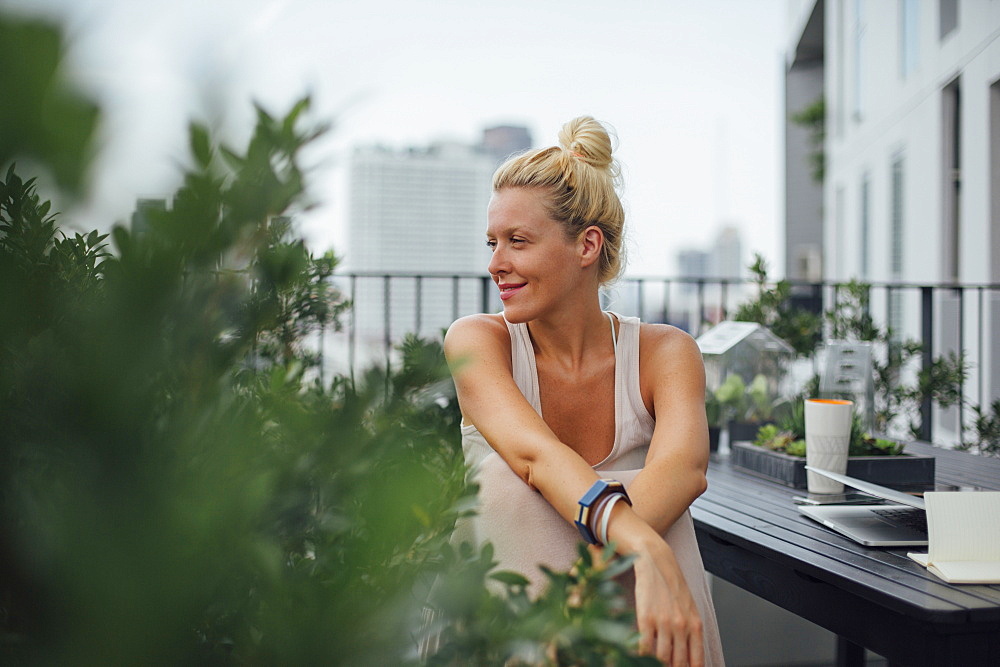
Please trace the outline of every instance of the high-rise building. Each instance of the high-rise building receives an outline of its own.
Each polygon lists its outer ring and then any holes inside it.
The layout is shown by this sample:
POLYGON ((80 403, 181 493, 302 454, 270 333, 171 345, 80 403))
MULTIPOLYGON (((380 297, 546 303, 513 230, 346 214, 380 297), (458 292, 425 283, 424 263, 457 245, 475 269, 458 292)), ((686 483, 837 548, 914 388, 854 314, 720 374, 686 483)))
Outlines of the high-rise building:
POLYGON ((531 137, 527 128, 522 126, 501 125, 487 128, 483 131, 482 144, 483 149, 493 156, 495 163, 499 165, 509 157, 525 151, 531 147, 531 137))
POLYGON ((437 143, 426 147, 396 150, 379 147, 356 148, 349 166, 349 209, 347 254, 344 263, 348 271, 374 275, 356 281, 355 327, 362 344, 381 345, 388 337, 397 340, 407 331, 434 336, 460 315, 481 310, 484 288, 473 280, 456 281, 452 276, 477 273, 485 278, 489 255, 485 240, 486 214, 491 192, 491 179, 498 160, 531 144, 525 128, 504 127, 485 130, 482 144, 437 143))
MULTIPOLYGON (((790 3, 790 46, 786 66, 786 118, 802 117, 801 112, 812 110, 816 125, 788 122, 786 149, 786 240, 790 278, 807 277, 797 270, 821 261, 823 279, 841 281, 857 278, 867 282, 992 284, 1000 282, 1000 70, 1000 3, 950 0, 881 2, 840 0, 796 0, 790 3), (810 163, 821 168, 810 176, 810 163)), ((972 365, 964 390, 984 405, 1000 396, 1000 295, 990 291, 963 305, 960 296, 942 291, 925 307, 920 292, 875 292, 870 307, 899 337, 931 340, 935 354, 980 349, 979 362, 972 365), (963 321, 957 328, 943 325, 963 321)), ((935 438, 943 442, 959 440, 958 408, 935 416, 935 438)))
POLYGON ((739 229, 733 226, 727 226, 722 229, 717 236, 712 249, 710 266, 714 277, 725 279, 739 279, 744 277, 746 273, 742 253, 741 235, 739 229))

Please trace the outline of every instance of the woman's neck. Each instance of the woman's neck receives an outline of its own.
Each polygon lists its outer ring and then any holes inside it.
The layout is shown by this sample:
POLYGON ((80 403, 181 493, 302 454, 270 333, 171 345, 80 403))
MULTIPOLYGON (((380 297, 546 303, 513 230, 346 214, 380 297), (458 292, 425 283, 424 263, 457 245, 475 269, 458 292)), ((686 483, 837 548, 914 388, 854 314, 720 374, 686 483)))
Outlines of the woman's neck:
POLYGON ((536 359, 541 358, 570 370, 581 367, 586 360, 604 353, 613 353, 614 347, 608 316, 601 310, 599 300, 595 298, 593 302, 583 307, 567 308, 545 317, 530 321, 527 325, 535 351, 536 359))

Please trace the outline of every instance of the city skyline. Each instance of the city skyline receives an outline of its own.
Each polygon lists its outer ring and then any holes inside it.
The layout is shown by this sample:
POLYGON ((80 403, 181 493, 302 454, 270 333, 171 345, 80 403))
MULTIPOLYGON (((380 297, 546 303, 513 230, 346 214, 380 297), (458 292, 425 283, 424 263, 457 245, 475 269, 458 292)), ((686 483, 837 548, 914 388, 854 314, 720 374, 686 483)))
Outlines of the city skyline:
POLYGON ((590 114, 610 124, 618 136, 629 224, 630 274, 663 274, 675 271, 668 261, 679 247, 707 244, 724 224, 739 222, 749 251, 760 251, 780 267, 779 141, 784 2, 776 0, 645 3, 626 1, 610 9, 597 1, 537 3, 519 1, 462 7, 422 1, 354 3, 299 0, 221 0, 211 3, 182 0, 169 6, 145 1, 7 0, 4 6, 59 19, 66 27, 70 48, 69 73, 103 105, 105 122, 92 199, 65 214, 66 221, 105 227, 128 218, 136 199, 166 197, 176 186, 186 154, 186 126, 191 117, 222 128, 222 135, 239 146, 253 119, 252 99, 279 115, 304 93, 313 96, 313 118, 334 121, 334 129, 311 149, 314 208, 302 217, 302 229, 314 250, 345 250, 346 192, 344 169, 354 147, 379 144, 393 148, 424 145, 443 139, 472 142, 487 125, 527 126, 537 145, 555 143, 560 124, 577 115, 590 114))

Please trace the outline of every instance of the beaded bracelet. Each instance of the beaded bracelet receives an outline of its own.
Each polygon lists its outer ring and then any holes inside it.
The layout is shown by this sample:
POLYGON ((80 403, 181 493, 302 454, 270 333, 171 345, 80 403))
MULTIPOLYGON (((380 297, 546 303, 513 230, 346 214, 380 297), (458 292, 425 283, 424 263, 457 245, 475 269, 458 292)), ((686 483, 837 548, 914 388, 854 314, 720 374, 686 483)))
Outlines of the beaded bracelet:
POLYGON ((594 528, 599 513, 591 511, 595 509, 595 505, 599 507, 601 500, 613 494, 622 496, 631 506, 631 502, 622 483, 612 479, 598 479, 578 502, 580 508, 575 523, 585 541, 591 544, 602 544, 595 533, 594 528))

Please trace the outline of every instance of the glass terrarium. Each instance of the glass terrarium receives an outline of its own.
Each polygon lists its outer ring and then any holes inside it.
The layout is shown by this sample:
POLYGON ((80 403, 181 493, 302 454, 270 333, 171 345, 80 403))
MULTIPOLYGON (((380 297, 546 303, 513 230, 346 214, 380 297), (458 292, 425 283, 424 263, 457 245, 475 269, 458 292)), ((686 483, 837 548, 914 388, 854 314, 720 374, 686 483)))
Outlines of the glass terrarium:
MULTIPOLYGON (((795 351, 789 344, 762 325, 751 322, 723 321, 697 338, 697 342, 702 353, 706 372, 706 390, 711 394, 717 394, 719 389, 727 382, 748 388, 756 387, 758 395, 766 395, 772 404, 794 393, 794 388, 788 386, 790 379, 787 371, 795 357, 795 351)), ((752 409, 753 405, 747 405, 747 409, 752 409)))

